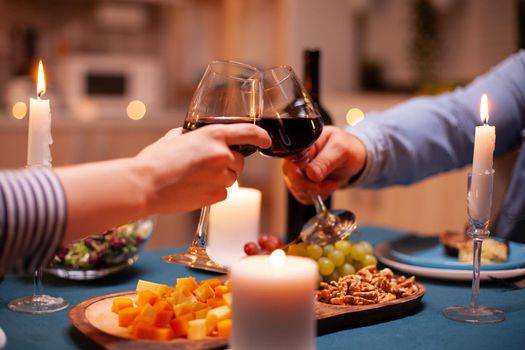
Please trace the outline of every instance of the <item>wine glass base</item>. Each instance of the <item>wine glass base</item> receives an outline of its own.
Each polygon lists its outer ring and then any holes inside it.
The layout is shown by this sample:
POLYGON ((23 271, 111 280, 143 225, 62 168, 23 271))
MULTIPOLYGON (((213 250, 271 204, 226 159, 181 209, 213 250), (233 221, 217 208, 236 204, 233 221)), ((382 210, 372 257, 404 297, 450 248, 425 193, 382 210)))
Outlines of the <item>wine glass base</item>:
POLYGON ((451 320, 468 323, 479 324, 485 324, 496 323, 501 322, 505 320, 505 313, 501 310, 490 308, 483 306, 474 307, 470 306, 451 306, 444 309, 443 312, 444 316, 451 320))
POLYGON ((302 240, 305 242, 318 244, 322 246, 332 243, 338 240, 345 239, 350 236, 357 226, 356 223, 356 217, 353 212, 345 210, 335 210, 325 218, 318 215, 310 219, 303 227, 300 235, 302 240))
POLYGON ((197 247, 191 247, 185 252, 180 254, 170 255, 165 256, 161 257, 162 260, 169 263, 174 263, 198 269, 220 273, 228 273, 228 269, 222 266, 211 259, 207 254, 205 248, 197 247))
POLYGON ((27 297, 19 298, 9 302, 8 307, 12 311, 21 313, 38 314, 46 314, 56 312, 64 309, 68 307, 69 303, 61 297, 54 297, 46 295, 36 295, 27 297))

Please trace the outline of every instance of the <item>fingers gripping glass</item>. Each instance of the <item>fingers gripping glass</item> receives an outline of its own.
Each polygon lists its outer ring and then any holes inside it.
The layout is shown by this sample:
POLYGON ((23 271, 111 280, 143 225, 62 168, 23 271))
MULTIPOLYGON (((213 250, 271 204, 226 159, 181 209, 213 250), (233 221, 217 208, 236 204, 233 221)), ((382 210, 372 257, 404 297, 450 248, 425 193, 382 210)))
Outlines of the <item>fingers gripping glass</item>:
MULTIPOLYGON (((260 73, 256 68, 242 63, 230 61, 214 61, 209 63, 192 99, 183 127, 184 131, 188 132, 204 126, 213 124, 256 123, 260 115, 262 105, 260 73)), ((192 244, 183 254, 170 255, 162 257, 164 261, 215 272, 226 273, 227 269, 209 258, 206 252, 207 234, 208 236, 209 205, 201 210, 199 221, 192 244)), ((246 156, 255 152, 258 148, 253 145, 235 145, 230 147, 246 156)))
MULTIPOLYGON (((266 70, 262 73, 264 109, 258 124, 268 132, 272 140, 272 146, 267 149, 261 149, 259 153, 272 157, 289 158, 301 165, 308 162, 308 150, 320 136, 323 128, 323 121, 321 115, 314 105, 310 97, 289 66, 280 66, 266 70)), ((303 227, 300 236, 303 241, 324 245, 349 236, 356 228, 356 218, 352 212, 341 210, 330 212, 326 207, 320 195, 313 195, 312 199, 316 209, 317 215, 309 220, 303 227)))

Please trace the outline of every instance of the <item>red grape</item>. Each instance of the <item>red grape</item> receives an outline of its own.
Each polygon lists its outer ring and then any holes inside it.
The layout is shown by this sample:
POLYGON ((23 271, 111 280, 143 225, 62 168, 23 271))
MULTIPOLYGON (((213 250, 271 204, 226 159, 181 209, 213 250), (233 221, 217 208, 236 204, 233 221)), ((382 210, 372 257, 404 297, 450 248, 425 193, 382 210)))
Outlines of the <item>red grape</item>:
POLYGON ((260 245, 261 249, 266 250, 268 249, 268 241, 270 237, 267 235, 260 235, 258 239, 259 247, 260 245))
POLYGON ((276 249, 280 248, 282 245, 280 238, 276 236, 270 235, 272 236, 269 236, 266 243, 267 247, 267 250, 270 252, 274 251, 276 249))
POLYGON ((251 242, 247 242, 244 246, 244 252, 248 255, 258 255, 259 253, 259 249, 256 243, 249 241, 251 242))

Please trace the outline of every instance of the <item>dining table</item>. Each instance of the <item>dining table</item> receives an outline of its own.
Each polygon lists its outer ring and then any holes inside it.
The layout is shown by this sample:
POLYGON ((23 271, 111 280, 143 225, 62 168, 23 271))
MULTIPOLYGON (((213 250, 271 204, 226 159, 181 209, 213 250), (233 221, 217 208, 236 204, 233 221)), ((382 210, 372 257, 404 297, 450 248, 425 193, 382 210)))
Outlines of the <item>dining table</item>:
MULTIPOLYGON (((419 306, 406 314, 383 318, 372 322, 348 326, 341 324, 334 330, 325 330, 316 337, 316 349, 525 349, 525 289, 515 289, 490 281, 481 281, 480 304, 500 309, 505 312, 506 318, 503 322, 492 324, 471 324, 452 321, 443 316, 442 311, 445 307, 456 304, 469 304, 471 292, 471 282, 467 280, 462 281, 416 276, 416 280, 424 286, 426 291, 419 306)), ((69 280, 45 274, 43 284, 45 294, 64 297, 70 305, 66 310, 44 315, 21 314, 10 311, 7 306, 10 300, 33 293, 33 280, 31 276, 6 276, 0 283, 0 327, 6 335, 7 341, 6 349, 98 349, 99 345, 76 329, 68 317, 68 311, 77 304, 94 297, 121 292, 135 290, 138 279, 173 285, 177 278, 191 276, 200 279, 211 278, 216 274, 162 261, 161 256, 184 251, 185 247, 166 249, 144 250, 135 264, 116 274, 92 280, 69 280)), ((374 245, 405 236, 408 232, 382 227, 369 226, 357 228, 351 240, 366 240, 374 245)), ((393 270, 397 274, 408 274, 393 270)))

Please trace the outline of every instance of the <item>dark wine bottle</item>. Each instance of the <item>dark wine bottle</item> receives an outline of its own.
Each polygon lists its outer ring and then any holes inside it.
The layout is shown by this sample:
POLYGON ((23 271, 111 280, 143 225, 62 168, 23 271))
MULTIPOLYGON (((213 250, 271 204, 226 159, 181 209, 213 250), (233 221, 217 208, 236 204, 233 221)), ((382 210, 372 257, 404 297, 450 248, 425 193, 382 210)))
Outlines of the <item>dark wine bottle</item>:
MULTIPOLYGON (((320 102, 320 51, 316 49, 314 50, 305 50, 303 63, 304 67, 304 74, 303 83, 306 89, 320 113, 325 126, 333 124, 330 116, 327 111, 323 108, 320 102)), ((297 201, 288 190, 287 199, 287 238, 289 242, 298 236, 303 226, 308 220, 316 215, 315 207, 311 205, 306 206, 297 201)), ((331 199, 330 197, 325 200, 325 204, 330 210, 331 204, 331 199)))

